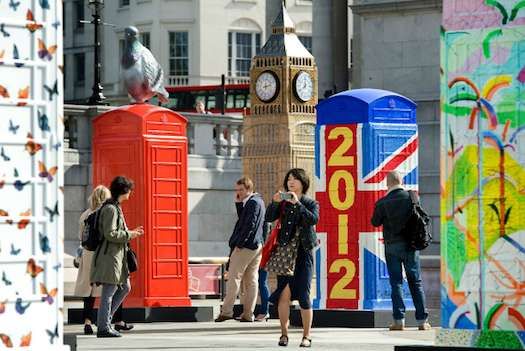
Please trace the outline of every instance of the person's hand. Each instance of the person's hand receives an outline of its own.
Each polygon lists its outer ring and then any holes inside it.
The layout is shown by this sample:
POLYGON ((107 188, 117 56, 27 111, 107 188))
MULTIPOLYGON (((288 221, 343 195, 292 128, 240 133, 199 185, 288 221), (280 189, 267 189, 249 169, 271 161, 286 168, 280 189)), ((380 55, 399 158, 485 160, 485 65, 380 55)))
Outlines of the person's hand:
POLYGON ((236 202, 238 203, 243 201, 240 199, 240 196, 237 192, 235 195, 235 202, 236 202))
POLYGON ((131 237, 132 239, 135 238, 144 234, 144 230, 142 226, 138 226, 140 227, 136 227, 135 229, 131 231, 131 237))
POLYGON ((280 192, 279 190, 278 192, 277 192, 273 195, 272 200, 275 202, 279 202, 281 201, 280 192))
POLYGON ((290 191, 290 192, 286 193, 292 196, 292 198, 290 199, 285 200, 295 205, 299 200, 296 194, 296 193, 290 191))

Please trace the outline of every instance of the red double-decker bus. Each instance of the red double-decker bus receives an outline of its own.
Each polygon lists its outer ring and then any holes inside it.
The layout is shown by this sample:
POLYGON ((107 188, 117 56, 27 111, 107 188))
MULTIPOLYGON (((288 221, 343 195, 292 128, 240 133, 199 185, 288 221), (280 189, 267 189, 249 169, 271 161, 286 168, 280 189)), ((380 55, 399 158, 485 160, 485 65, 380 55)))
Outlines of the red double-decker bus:
MULTIPOLYGON (((215 113, 221 113, 223 90, 222 85, 201 85, 199 86, 187 86, 165 87, 169 94, 169 100, 167 107, 175 111, 195 112, 195 106, 197 101, 203 101, 206 110, 215 113)), ((245 108, 249 114, 250 103, 249 86, 247 82, 242 84, 228 84, 224 85, 225 95, 225 114, 241 114, 245 108)))

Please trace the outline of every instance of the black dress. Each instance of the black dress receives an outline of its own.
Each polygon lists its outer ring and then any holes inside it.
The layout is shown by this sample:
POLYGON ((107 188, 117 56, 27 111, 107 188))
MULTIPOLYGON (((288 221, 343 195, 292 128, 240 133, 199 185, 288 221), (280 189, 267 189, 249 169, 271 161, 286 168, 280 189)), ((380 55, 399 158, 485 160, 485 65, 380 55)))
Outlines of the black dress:
MULTIPOLYGON (((277 276, 277 288, 270 296, 269 301, 274 304, 278 303, 281 293, 288 284, 291 292, 291 300, 298 300, 302 309, 310 309, 312 306, 310 297, 311 285, 313 274, 313 250, 304 248, 301 238, 299 238, 298 252, 293 276, 277 276)), ((273 206, 279 206, 282 212, 281 219, 282 226, 277 240, 280 244, 284 243, 294 235, 299 228, 301 221, 300 211, 298 211, 298 205, 294 205, 288 202, 283 202, 279 205, 271 204, 269 208, 273 206)))

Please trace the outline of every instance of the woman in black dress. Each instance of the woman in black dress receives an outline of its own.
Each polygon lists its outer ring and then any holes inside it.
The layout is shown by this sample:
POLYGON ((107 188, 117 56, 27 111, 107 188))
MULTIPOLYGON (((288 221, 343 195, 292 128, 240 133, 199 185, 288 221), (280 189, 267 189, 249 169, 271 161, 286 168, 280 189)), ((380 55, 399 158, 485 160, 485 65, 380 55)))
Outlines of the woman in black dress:
POLYGON ((292 273, 287 275, 277 274, 277 288, 270 297, 270 302, 278 305, 278 309, 282 334, 279 340, 279 346, 288 346, 289 307, 292 300, 298 300, 301 308, 301 315, 303 323, 303 336, 300 347, 311 347, 311 339, 310 332, 313 315, 310 293, 313 270, 313 249, 317 243, 314 225, 318 222, 319 214, 319 203, 305 195, 308 190, 310 182, 308 177, 303 169, 295 168, 288 171, 284 179, 283 186, 286 192, 278 192, 273 195, 272 202, 268 207, 266 214, 266 221, 270 222, 280 219, 281 227, 278 235, 277 246, 284 246, 292 244, 297 246, 297 255, 292 273))

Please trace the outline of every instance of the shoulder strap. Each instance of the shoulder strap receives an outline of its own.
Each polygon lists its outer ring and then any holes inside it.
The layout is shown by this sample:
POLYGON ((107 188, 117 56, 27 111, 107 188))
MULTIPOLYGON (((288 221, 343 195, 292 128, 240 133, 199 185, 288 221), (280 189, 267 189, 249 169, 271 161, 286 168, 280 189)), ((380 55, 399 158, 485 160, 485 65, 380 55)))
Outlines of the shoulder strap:
POLYGON ((410 190, 408 191, 411 201, 411 202, 413 205, 417 205, 419 202, 419 198, 416 192, 412 190, 410 190))

